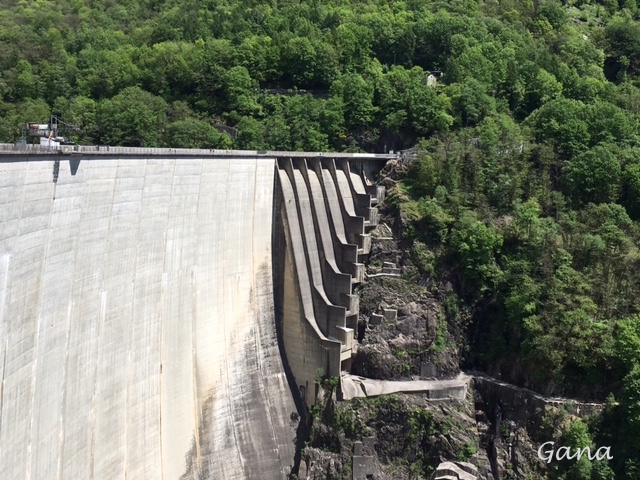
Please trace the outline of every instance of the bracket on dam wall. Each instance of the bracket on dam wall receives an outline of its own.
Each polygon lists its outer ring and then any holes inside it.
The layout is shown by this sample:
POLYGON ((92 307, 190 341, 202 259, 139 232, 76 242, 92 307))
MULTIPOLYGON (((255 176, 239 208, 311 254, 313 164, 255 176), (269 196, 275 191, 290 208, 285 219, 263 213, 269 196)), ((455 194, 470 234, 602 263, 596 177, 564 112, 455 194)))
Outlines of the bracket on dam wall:
POLYGON ((378 223, 378 214, 376 205, 384 196, 384 190, 372 181, 375 170, 381 168, 385 163, 349 158, 278 158, 274 207, 276 232, 274 238, 275 271, 282 273, 274 282, 277 315, 280 320, 286 358, 302 396, 309 406, 315 403, 315 384, 318 373, 333 377, 340 377, 341 372, 350 370, 352 358, 357 348, 358 296, 353 294, 353 286, 365 279, 363 257, 370 253, 371 237, 367 232, 378 223))

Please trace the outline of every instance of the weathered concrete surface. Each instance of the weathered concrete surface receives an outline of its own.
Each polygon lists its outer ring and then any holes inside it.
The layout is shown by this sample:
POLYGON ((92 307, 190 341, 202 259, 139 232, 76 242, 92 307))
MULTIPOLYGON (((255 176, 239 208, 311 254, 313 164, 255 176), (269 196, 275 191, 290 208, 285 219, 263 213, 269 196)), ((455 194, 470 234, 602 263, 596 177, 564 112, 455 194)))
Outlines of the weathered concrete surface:
POLYGON ((96 157, 76 163, 74 176, 67 160, 58 161, 59 173, 54 184, 55 156, 37 160, 23 157, 0 164, 0 479, 200 479, 282 478, 294 461, 295 409, 277 346, 273 314, 271 248, 274 159, 225 159, 205 158, 112 159, 96 157))
MULTIPOLYGON (((355 330, 357 323, 359 302, 352 292, 352 284, 360 280, 361 265, 357 255, 366 253, 365 244, 370 245, 370 235, 365 233, 365 217, 356 215, 353 196, 359 194, 348 179, 350 163, 342 163, 338 170, 334 159, 313 160, 280 158, 278 162, 278 188, 276 199, 278 270, 281 274, 276 287, 279 305, 278 312, 283 324, 283 341, 288 361, 302 396, 309 406, 315 403, 315 380, 320 375, 339 377, 342 370, 348 370, 356 347, 355 330), (355 241, 350 244, 346 241, 350 238, 355 241)), ((375 209, 370 207, 372 199, 364 190, 364 183, 360 179, 361 193, 358 199, 362 211, 368 215, 375 209)), ((355 164, 355 168, 362 169, 362 165, 355 164)), ((354 171, 353 176, 360 178, 354 171)))
POLYGON ((453 398, 461 400, 465 398, 468 387, 471 377, 461 372, 456 379, 448 380, 428 380, 398 381, 380 380, 352 375, 343 372, 341 375, 341 383, 343 398, 345 400, 361 397, 370 397, 395 393, 417 393, 427 394, 430 399, 444 399, 453 398))
MULTIPOLYGON (((279 267, 282 271, 281 279, 281 314, 283 325, 283 340, 286 352, 286 356, 302 396, 306 403, 312 406, 315 402, 315 381, 319 371, 332 376, 338 376, 340 372, 340 362, 341 342, 334 338, 330 338, 326 332, 335 318, 330 317, 329 304, 322 304, 323 299, 315 288, 307 265, 303 231, 305 227, 298 216, 296 194, 290 178, 284 169, 278 167, 279 183, 278 208, 277 217, 283 224, 276 229, 280 237, 278 241, 279 267), (314 309, 315 305, 322 305, 322 308, 314 309)), ((313 228, 307 225, 310 229, 309 235, 314 235, 313 228)))
POLYGON ((472 464, 464 462, 441 462, 430 478, 436 480, 477 480, 477 468, 472 464))

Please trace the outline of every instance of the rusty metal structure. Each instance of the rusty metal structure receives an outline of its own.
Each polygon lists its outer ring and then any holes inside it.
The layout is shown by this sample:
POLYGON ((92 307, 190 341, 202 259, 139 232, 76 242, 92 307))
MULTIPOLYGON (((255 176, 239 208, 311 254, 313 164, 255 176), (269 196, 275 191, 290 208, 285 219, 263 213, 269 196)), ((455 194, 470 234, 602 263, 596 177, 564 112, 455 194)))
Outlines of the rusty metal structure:
POLYGON ((22 125, 22 144, 31 143, 50 144, 55 145, 74 143, 65 135, 80 131, 80 127, 74 124, 70 124, 63 121, 56 115, 51 115, 50 122, 46 124, 35 122, 29 122, 22 125))

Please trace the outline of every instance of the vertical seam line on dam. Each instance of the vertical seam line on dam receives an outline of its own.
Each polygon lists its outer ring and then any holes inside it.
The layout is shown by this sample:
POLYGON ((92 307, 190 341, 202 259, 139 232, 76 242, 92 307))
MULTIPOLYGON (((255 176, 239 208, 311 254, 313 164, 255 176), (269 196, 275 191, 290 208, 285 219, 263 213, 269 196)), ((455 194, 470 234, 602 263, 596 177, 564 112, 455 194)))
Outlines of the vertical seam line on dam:
MULTIPOLYGON (((165 470, 164 466, 165 454, 165 443, 163 439, 164 430, 162 426, 163 420, 163 397, 165 378, 163 367, 164 363, 164 348, 161 347, 164 345, 164 321, 162 309, 160 309, 159 316, 160 324, 159 328, 160 334, 160 358, 161 372, 160 376, 159 409, 160 423, 159 427, 161 466, 162 479, 165 480, 165 470)), ((167 272, 167 259, 168 255, 167 248, 167 226, 170 219, 171 211, 170 205, 167 214, 168 218, 164 233, 164 251, 162 275, 161 300, 161 305, 164 305, 165 300, 166 286, 169 281, 169 272, 167 272)), ((176 159, 172 159, 171 164, 173 168, 169 204, 173 198, 173 193, 175 182, 176 159)), ((171 296, 169 295, 168 301, 171 302, 171 296)))
MULTIPOLYGON (((5 265, 4 272, 4 281, 2 287, 2 294, 0 297, 0 343, 4 337, 5 339, 2 355, 2 375, 0 379, 0 438, 2 438, 2 425, 4 398, 4 388, 6 372, 6 361, 8 353, 9 343, 8 333, 6 338, 2 330, 5 325, 5 314, 7 298, 7 292, 9 285, 9 269, 11 261, 11 254, 5 254, 0 258, 5 265)), ((0 441, 0 458, 2 458, 2 446, 0 441)))
POLYGON ((62 480, 62 461, 64 449, 64 416, 66 403, 67 399, 66 382, 68 370, 69 352, 69 344, 71 332, 72 316, 73 303, 71 299, 69 299, 68 314, 68 322, 65 349, 65 359, 64 363, 61 393, 62 397, 60 413, 60 421, 59 442, 57 473, 57 478, 62 480))
MULTIPOLYGON (((224 334, 225 350, 224 357, 225 373, 227 380, 225 384, 227 392, 227 402, 231 398, 230 383, 229 359, 228 356, 227 342, 230 341, 230 333, 227 329, 227 319, 225 315, 222 323, 224 334)), ((231 420, 231 428, 238 456, 243 472, 245 471, 245 461, 240 450, 236 430, 236 421, 231 403, 229 401, 229 413, 231 420)), ((231 168, 227 164, 227 178, 225 184, 227 184, 225 205, 228 204, 230 196, 229 180, 231 176, 231 168)), ((223 254, 226 247, 229 230, 224 228, 223 254)), ((227 224, 229 213, 229 208, 226 208, 224 214, 224 221, 223 225, 227 224)), ((226 270, 226 262, 222 261, 223 278, 226 279, 227 275, 226 270)), ((230 301, 234 297, 230 294, 230 301)), ((225 303, 224 293, 222 300, 225 303)))
MULTIPOLYGON (((129 342, 129 350, 127 353, 127 365, 125 386, 124 390, 125 420, 124 479, 129 478, 129 451, 128 447, 129 437, 129 418, 131 414, 129 402, 129 386, 133 384, 135 377, 135 370, 132 365, 137 359, 132 357, 132 348, 135 332, 136 282, 136 277, 135 272, 137 271, 139 255, 141 246, 137 244, 133 252, 133 268, 130 282, 127 281, 131 289, 131 317, 132 321, 128 322, 129 342)), ((140 200, 141 207, 136 226, 136 238, 140 237, 144 220, 143 215, 144 195, 145 180, 147 176, 149 162, 149 158, 144 158, 144 171, 142 184, 141 187, 140 200)))
MULTIPOLYGON (((9 341, 7 337, 5 343, 3 355, 3 361, 2 378, 0 378, 0 439, 2 432, 2 415, 4 400, 4 387, 6 371, 6 360, 8 352, 8 345, 9 341)), ((0 458, 2 453, 2 446, 0 443, 0 458)), ((2 319, 0 316, 0 322, 2 319)))
MULTIPOLYGON (((98 326, 96 338, 96 342, 94 378, 94 387, 91 412, 91 441, 90 478, 94 480, 95 466, 95 451, 96 417, 98 382, 97 383, 98 369, 100 362, 101 343, 104 323, 106 321, 108 297, 106 290, 102 290, 104 287, 104 265, 108 251, 109 244, 107 240, 105 252, 102 257, 99 284, 101 292, 100 302, 101 302, 98 320, 98 326)), ((112 227, 113 212, 113 208, 118 175, 119 161, 116 162, 114 177, 110 198, 109 222, 105 238, 109 239, 112 227)))
MULTIPOLYGON (((190 279, 192 287, 191 294, 192 309, 191 326, 192 335, 191 336, 191 349, 193 386, 194 418, 194 437, 196 452, 196 465, 200 465, 201 459, 200 430, 200 423, 201 419, 199 414, 202 410, 199 401, 197 368, 196 341, 197 329, 196 327, 198 310, 196 306, 197 302, 197 273, 199 265, 196 263, 192 268, 190 275, 190 279)), ((201 206, 202 177, 203 173, 204 160, 199 160, 200 169, 198 179, 198 197, 196 213, 196 218, 200 218, 199 214, 201 206)), ((195 236, 194 248, 197 253, 199 241, 198 232, 196 229, 195 236)), ((198 258, 196 253, 196 260, 198 258)))
MULTIPOLYGON (((68 325, 65 346, 65 358, 62 375, 61 390, 61 395, 62 399, 59 418, 60 422, 59 435, 59 450, 57 476, 58 480, 62 478, 62 455, 64 451, 64 417, 67 398, 67 391, 66 384, 68 368, 69 354, 69 344, 71 331, 73 312, 73 302, 71 296, 68 296, 67 317, 68 325)), ((52 219, 54 214, 58 178, 60 166, 60 160, 57 159, 54 163, 54 173, 57 169, 57 172, 53 186, 54 192, 52 203, 52 213, 49 219, 52 219)), ((80 240, 76 239, 73 265, 70 270, 75 273, 75 269, 79 255, 78 244, 80 240)), ((72 290, 74 285, 74 274, 72 274, 70 283, 72 290)), ((80 216, 78 222, 78 230, 82 222, 82 216, 80 216)), ((48 249, 49 241, 47 241, 47 253, 45 256, 45 265, 48 255, 48 249)), ((49 236, 51 231, 50 222, 49 227, 49 236)))
MULTIPOLYGON (((277 437, 274 428, 274 423, 273 414, 274 410, 271 404, 264 385, 265 379, 265 370, 263 358, 258 356, 257 360, 260 374, 259 383, 259 387, 267 404, 267 412, 271 434, 278 449, 276 453, 278 463, 282 466, 279 449, 277 442, 277 437)), ((258 178, 262 178, 259 174, 259 169, 267 167, 261 165, 256 161, 255 172, 255 177, 254 198, 253 202, 254 210, 258 207, 258 203, 260 196, 258 190, 258 178)), ((261 322, 257 322, 256 331, 254 338, 254 342, 256 346, 256 352, 260 352, 260 343, 262 338, 261 331, 261 322)), ((254 298, 254 304, 259 317, 261 319, 261 314, 256 282, 256 288, 254 288, 252 294, 254 298)), ((255 271, 256 267, 255 240, 252 244, 252 262, 254 270, 253 274, 256 275, 255 271)), ((255 238, 255 225, 256 219, 254 215, 252 218, 252 238, 255 238)), ((273 188, 270 200, 273 208, 273 197, 276 191, 273 188)), ((271 229, 275 228, 272 222, 271 229)), ((272 244, 269 250, 273 248, 272 244)), ((275 160, 272 162, 275 164, 275 160)))
MULTIPOLYGON (((51 233, 51 224, 53 216, 55 204, 55 183, 53 184, 54 195, 51 201, 51 212, 48 219, 47 226, 47 235, 40 274, 40 290, 38 298, 36 342, 34 352, 35 357, 32 368, 31 397, 29 436, 29 443, 27 449, 27 461, 26 480, 31 480, 32 457, 33 447, 32 449, 34 422, 34 412, 36 393, 38 360, 39 356, 38 353, 40 346, 40 338, 41 326, 44 314, 42 311, 42 306, 44 302, 44 295, 45 291, 42 285, 44 281, 49 249, 49 244, 51 233)), ((25 196, 24 189, 21 198, 21 210, 20 217, 22 218, 24 208, 25 196)), ((25 187, 28 176, 28 168, 27 173, 24 178, 22 186, 25 187)), ((22 233, 20 227, 18 229, 18 238, 22 233)))

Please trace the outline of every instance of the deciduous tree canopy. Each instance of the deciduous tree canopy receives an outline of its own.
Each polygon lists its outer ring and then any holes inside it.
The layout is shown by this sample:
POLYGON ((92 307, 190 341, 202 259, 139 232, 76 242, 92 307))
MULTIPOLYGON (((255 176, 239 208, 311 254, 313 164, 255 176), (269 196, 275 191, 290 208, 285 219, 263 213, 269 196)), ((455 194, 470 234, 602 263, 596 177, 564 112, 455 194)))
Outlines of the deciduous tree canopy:
MULTIPOLYGON (((439 282, 449 282, 470 319, 468 366, 501 373, 505 379, 548 393, 602 398, 612 392, 622 402, 609 408, 610 426, 598 430, 603 439, 617 428, 629 432, 612 465, 618 478, 638 479, 637 440, 640 436, 640 365, 638 316, 640 312, 640 150, 637 145, 640 116, 640 30, 636 0, 405 1, 284 0, 268 3, 245 0, 0 1, 0 142, 18 140, 23 121, 47 122, 51 113, 81 127, 72 140, 87 144, 291 150, 389 151, 418 146, 419 156, 390 197, 410 221, 404 232, 430 262, 421 272, 439 282), (239 132, 234 140, 220 130, 239 132)), ((594 465, 577 465, 553 474, 566 479, 610 478, 608 471, 594 465)), ((587 434, 578 427, 565 435, 574 446, 588 444, 587 434)))

